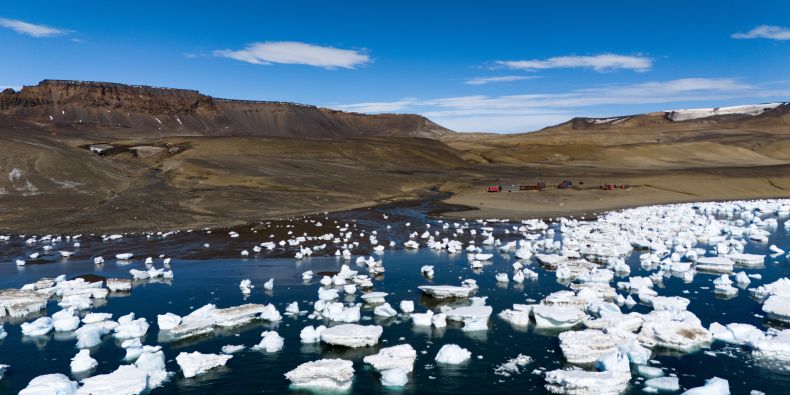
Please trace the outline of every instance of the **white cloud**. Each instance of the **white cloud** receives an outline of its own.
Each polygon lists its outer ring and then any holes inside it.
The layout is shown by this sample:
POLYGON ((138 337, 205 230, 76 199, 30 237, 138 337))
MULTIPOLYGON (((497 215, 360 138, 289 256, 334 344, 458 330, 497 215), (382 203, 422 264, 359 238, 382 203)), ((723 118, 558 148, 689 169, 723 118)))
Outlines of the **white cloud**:
POLYGON ((534 76, 521 76, 509 75, 507 76, 481 77, 472 78, 465 81, 465 84, 470 85, 482 85, 491 83, 504 82, 509 82, 525 80, 537 78, 540 77, 534 76))
POLYGON ((12 89, 17 92, 21 90, 21 86, 15 85, 0 85, 0 92, 7 89, 12 89))
POLYGON ((37 38, 59 36, 71 33, 67 30, 38 24, 34 24, 18 20, 4 18, 0 18, 0 27, 8 28, 20 34, 28 35, 37 38))
POLYGON ((496 64, 512 69, 525 70, 537 70, 561 68, 589 68, 599 72, 608 71, 618 69, 626 69, 641 72, 648 71, 652 66, 652 59, 642 56, 631 56, 607 53, 593 56, 566 56, 554 57, 543 60, 529 60, 497 61, 496 64))
POLYGON ((251 43, 241 50, 236 51, 228 50, 214 50, 214 56, 225 57, 249 63, 263 65, 275 63, 286 64, 299 64, 325 68, 329 69, 340 68, 352 69, 370 62, 370 57, 363 51, 342 49, 324 46, 320 46, 299 42, 265 42, 251 43))
POLYGON ((745 33, 736 33, 732 34, 732 38, 739 39, 750 39, 761 38, 777 40, 790 40, 790 28, 767 25, 760 25, 745 33))
POLYGON ((781 89, 773 89, 745 83, 734 78, 686 78, 664 81, 654 81, 632 84, 606 85, 555 93, 533 93, 517 95, 495 96, 475 95, 424 100, 414 99, 405 99, 389 102, 363 103, 335 106, 342 110, 362 112, 402 112, 419 113, 441 124, 458 131, 486 131, 505 132, 528 131, 562 122, 576 116, 598 116, 627 115, 632 109, 626 106, 659 104, 668 110, 672 103, 685 103, 699 101, 718 101, 736 99, 760 101, 761 98, 780 98, 790 95, 787 82, 778 83, 781 89))

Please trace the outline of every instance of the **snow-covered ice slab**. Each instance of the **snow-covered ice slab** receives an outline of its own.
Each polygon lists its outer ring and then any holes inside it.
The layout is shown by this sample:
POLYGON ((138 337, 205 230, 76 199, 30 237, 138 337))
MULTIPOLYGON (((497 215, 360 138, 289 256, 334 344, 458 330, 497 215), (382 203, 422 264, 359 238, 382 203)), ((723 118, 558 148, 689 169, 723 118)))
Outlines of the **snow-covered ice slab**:
POLYGON ((557 394, 602 395, 615 395, 620 393, 626 389, 631 376, 616 372, 607 371, 605 372, 596 372, 577 370, 554 370, 546 373, 545 378, 548 392, 557 394))
POLYGON ((378 343, 379 339, 383 332, 383 327, 375 325, 366 326, 354 324, 342 324, 323 330, 320 335, 321 341, 328 344, 355 348, 358 347, 372 346, 378 343))
POLYGON ((106 279, 106 285, 108 289, 112 292, 127 292, 131 291, 132 287, 132 280, 128 279, 112 278, 106 279))
POLYGON ((575 308, 538 305, 532 308, 532 313, 536 323, 536 327, 541 328, 553 328, 560 329, 572 327, 582 322, 586 315, 583 311, 575 308))
POLYGON ((454 321, 477 320, 489 318, 493 312, 493 308, 490 306, 463 306, 461 307, 455 308, 446 312, 447 316, 447 319, 454 321))
POLYGON ((78 386, 77 382, 71 380, 66 376, 62 374, 47 374, 36 377, 30 381, 28 385, 17 394, 20 395, 72 395, 76 394, 78 386))
POLYGON ((649 319, 645 321, 638 335, 638 340, 646 347, 652 348, 657 346, 683 352, 690 352, 707 345, 712 341, 712 337, 711 333, 697 322, 687 321, 679 321, 660 318, 658 319, 649 319))
POLYGON ((466 349, 459 346, 455 344, 446 344, 440 349, 435 358, 435 361, 442 364, 457 365, 465 362, 471 358, 471 353, 466 349))
POLYGON ((595 362, 601 356, 616 351, 619 338, 596 329, 586 329, 579 331, 568 331, 564 332, 559 335, 560 347, 567 361, 574 364, 587 364, 595 362))
POLYGON ((723 273, 727 274, 733 272, 733 267, 735 263, 732 259, 725 257, 699 257, 695 263, 695 269, 702 271, 716 273, 723 273))
POLYGON ((293 387, 301 387, 333 391, 345 391, 350 389, 354 376, 353 362, 341 359, 323 359, 321 360, 304 363, 284 375, 288 379, 293 387))
POLYGON ((206 354, 195 352, 190 353, 182 352, 176 357, 176 361, 182 370, 184 377, 189 378, 202 374, 209 370, 220 366, 224 366, 232 357, 232 355, 206 354))
POLYGON ((0 317, 8 316, 16 318, 25 316, 45 309, 49 297, 32 290, 5 289, 0 291, 0 317))
POLYGON ((771 330, 764 336, 754 339, 750 339, 749 343, 753 349, 753 355, 758 357, 790 362, 790 329, 786 329, 781 331, 771 330))
POLYGON ((716 377, 707 380, 704 386, 692 388, 682 393, 682 395, 730 395, 729 384, 727 380, 716 377))
POLYGON ((764 303, 762 307, 763 312, 765 312, 770 319, 787 323, 790 323, 790 296, 786 296, 772 295, 764 303))
POLYGON ((375 370, 382 371, 393 369, 402 369, 407 372, 411 372, 415 361, 417 357, 416 351, 408 343, 391 347, 383 348, 375 355, 366 356, 363 361, 373 366, 375 370))
POLYGON ((135 395, 141 393, 147 389, 148 385, 148 372, 131 365, 122 365, 111 373, 90 377, 82 380, 82 385, 77 392, 78 395, 113 394, 135 395))
POLYGON ((437 299, 454 298, 467 298, 475 290, 471 288, 461 286, 440 285, 436 286, 419 286, 418 288, 425 294, 437 299))

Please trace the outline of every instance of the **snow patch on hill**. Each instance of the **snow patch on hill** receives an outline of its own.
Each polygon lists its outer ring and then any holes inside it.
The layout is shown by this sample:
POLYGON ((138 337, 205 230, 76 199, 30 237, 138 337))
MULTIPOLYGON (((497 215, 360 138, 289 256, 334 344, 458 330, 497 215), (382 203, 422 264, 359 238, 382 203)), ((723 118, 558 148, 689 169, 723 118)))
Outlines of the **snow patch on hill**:
POLYGON ((756 116, 773 109, 784 103, 767 103, 765 104, 744 105, 725 107, 690 109, 684 109, 669 111, 666 112, 668 118, 673 121, 684 121, 720 115, 732 115, 734 114, 756 116))

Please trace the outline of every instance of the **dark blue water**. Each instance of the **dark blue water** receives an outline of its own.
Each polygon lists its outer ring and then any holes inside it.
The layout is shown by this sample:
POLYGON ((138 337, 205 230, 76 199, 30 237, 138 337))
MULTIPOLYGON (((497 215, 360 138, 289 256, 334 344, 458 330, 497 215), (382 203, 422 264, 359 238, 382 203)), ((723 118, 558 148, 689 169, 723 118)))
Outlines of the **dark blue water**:
MULTIPOLYGON (((416 329, 410 321, 394 318, 385 320, 373 319, 372 310, 363 310, 363 324, 377 324, 386 327, 379 346, 352 350, 324 345, 302 345, 298 335, 303 326, 320 324, 305 317, 286 317, 278 324, 257 323, 242 327, 217 331, 212 335, 174 343, 162 343, 169 371, 176 372, 164 386, 152 391, 156 394, 209 393, 302 393, 290 390, 283 374, 302 363, 323 358, 353 359, 356 372, 353 393, 431 393, 442 394, 496 392, 505 394, 545 393, 543 376, 530 373, 534 369, 551 370, 565 366, 556 334, 518 329, 492 315, 488 332, 466 333, 451 323, 444 329, 416 329), (242 344, 249 347, 260 342, 260 332, 273 329, 286 339, 283 351, 272 354, 246 350, 233 356, 228 365, 192 379, 183 379, 174 358, 180 351, 218 353, 224 344, 242 344), (377 349, 407 342, 419 352, 409 383, 401 391, 381 387, 378 374, 361 362, 364 356, 377 353, 377 349), (440 346, 449 343, 459 344, 474 353, 471 361, 458 367, 435 366, 433 359, 440 346), (493 374, 496 366, 522 353, 535 359, 521 374, 507 378, 493 374)), ((51 263, 18 267, 8 258, 0 263, 0 288, 16 288, 40 278, 91 273, 109 277, 128 277, 129 268, 145 269, 142 260, 120 267, 113 258, 98 267, 88 258, 100 251, 106 255, 129 250, 176 256, 171 264, 176 278, 170 283, 137 285, 128 296, 108 298, 107 303, 92 311, 113 313, 115 318, 133 311, 153 324, 143 343, 157 345, 156 315, 171 312, 182 315, 211 302, 221 308, 246 303, 274 303, 282 313, 286 304, 298 300, 301 310, 312 309, 312 302, 317 299, 317 278, 308 285, 301 280, 302 271, 338 271, 343 261, 333 257, 314 257, 298 262, 290 258, 179 259, 200 250, 204 236, 194 236, 175 243, 140 238, 111 242, 85 242, 85 252, 68 260, 51 259, 51 263), (244 300, 237 283, 248 277, 257 286, 250 297, 244 300), (275 278, 275 289, 267 294, 261 286, 268 278, 275 278)), ((515 303, 527 303, 567 287, 557 283, 554 274, 532 263, 531 267, 540 274, 539 280, 501 286, 493 280, 496 272, 512 273, 512 257, 496 253, 492 265, 477 273, 470 268, 465 253, 452 255, 423 249, 418 251, 388 250, 381 256, 387 273, 375 282, 375 290, 389 292, 387 299, 395 308, 401 300, 414 300, 419 313, 436 304, 419 294, 417 286, 427 284, 458 284, 465 278, 475 278, 480 286, 477 296, 487 296, 495 314, 515 303), (420 266, 435 265, 435 277, 432 282, 419 275, 420 266)), ((671 373, 677 374, 684 388, 701 385, 709 377, 716 376, 728 379, 734 395, 756 389, 772 394, 789 393, 790 373, 787 367, 753 359, 747 349, 715 343, 708 351, 715 353, 659 354, 653 357, 671 373)), ((18 323, 4 323, 9 336, 0 342, 0 362, 11 365, 0 385, 0 394, 15 394, 33 378, 46 373, 70 373, 69 362, 76 352, 75 340, 62 333, 33 339, 22 338, 18 323)), ((773 324, 760 319, 760 304, 743 291, 729 301, 713 296, 713 275, 698 274, 691 285, 677 278, 665 279, 664 288, 657 288, 659 294, 684 296, 692 301, 689 307, 707 326, 713 321, 750 323, 764 329, 773 324)), ((91 355, 100 363, 93 375, 113 372, 122 362, 125 350, 109 335, 91 355)), ((790 275, 789 263, 783 258, 766 260, 766 268, 745 271, 761 273, 763 280, 752 280, 751 288, 790 275)), ((767 246, 774 243, 790 251, 790 238, 785 230, 779 229, 768 244, 749 244, 746 252, 767 253, 767 246)), ((634 276, 650 274, 639 266, 636 252, 629 261, 634 276)), ((641 379, 635 378, 628 390, 632 393, 641 393, 641 379)), ((53 300, 46 309, 49 316, 60 309, 53 300)), ((223 246, 226 252, 238 249, 235 240, 223 246)), ((503 225, 499 225, 496 236, 506 239, 503 225)), ((379 225, 381 241, 397 238, 386 236, 379 225)), ((645 306, 635 306, 635 311, 648 312, 645 306)), ((228 238, 225 232, 215 240, 228 238)), ((26 250, 17 243, 12 248, 26 250)))

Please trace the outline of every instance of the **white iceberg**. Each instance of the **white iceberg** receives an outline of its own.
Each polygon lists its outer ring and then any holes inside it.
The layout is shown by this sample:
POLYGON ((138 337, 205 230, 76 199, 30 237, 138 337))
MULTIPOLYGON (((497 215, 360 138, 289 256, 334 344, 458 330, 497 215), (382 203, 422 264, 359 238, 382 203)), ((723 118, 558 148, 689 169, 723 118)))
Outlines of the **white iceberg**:
POLYGON ((345 391, 350 389, 354 376, 353 362, 341 359, 321 359, 323 360, 314 361, 301 364, 296 368, 286 373, 285 377, 290 381, 292 386, 310 388, 333 391, 345 391))
POLYGON ((456 365, 463 363, 471 358, 471 353, 466 349, 459 346, 455 344, 447 344, 442 346, 435 358, 435 361, 438 363, 456 365))
POLYGON ((38 376, 31 380, 26 387, 19 392, 18 395, 72 395, 76 394, 78 386, 77 382, 69 380, 69 378, 62 374, 47 374, 45 375, 38 376))
POLYGON ((181 352, 176 358, 176 362, 182 370, 184 377, 189 378, 202 374, 209 370, 220 366, 224 366, 232 357, 231 355, 207 354, 196 352, 189 353, 181 352))
POLYGON ((98 362, 90 356, 90 352, 86 349, 82 349, 71 359, 70 368, 73 373, 80 373, 89 371, 97 366, 98 366, 98 362))
POLYGON ((727 380, 716 377, 707 380, 704 386, 692 388, 682 393, 682 395, 730 395, 729 384, 727 380))
POLYGON ((30 323, 22 323, 21 328, 22 334, 26 336, 42 336, 47 334, 53 331, 54 327, 52 318, 48 317, 41 317, 30 323))
POLYGON ((253 346, 253 350, 260 350, 264 351, 268 353, 273 353, 282 350, 284 343, 284 338, 280 336, 277 332, 273 331, 266 331, 261 334, 262 339, 259 344, 253 346))
POLYGON ((392 369, 400 369, 408 372, 412 372, 414 363, 417 357, 416 351, 408 344, 402 344, 396 346, 383 348, 375 355, 366 356, 363 360, 366 363, 372 365, 374 369, 381 372, 392 369))
POLYGON ((328 344, 355 348, 358 347, 372 346, 378 343, 378 341, 383 332, 382 326, 366 326, 354 324, 343 324, 328 328, 322 331, 320 335, 321 341, 328 344))

